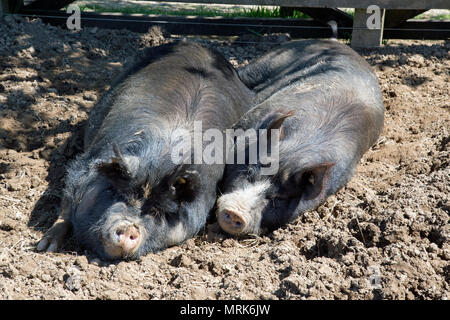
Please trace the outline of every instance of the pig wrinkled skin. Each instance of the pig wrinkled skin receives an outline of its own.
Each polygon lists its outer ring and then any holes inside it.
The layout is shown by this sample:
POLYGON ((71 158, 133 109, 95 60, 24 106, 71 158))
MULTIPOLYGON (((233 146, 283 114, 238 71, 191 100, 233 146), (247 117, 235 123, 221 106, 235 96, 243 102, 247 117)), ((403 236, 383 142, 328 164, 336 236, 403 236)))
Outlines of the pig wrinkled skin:
POLYGON ((225 164, 175 164, 171 158, 171 150, 175 144, 170 135, 177 129, 191 130, 194 121, 202 121, 203 131, 213 127, 222 131, 236 123, 251 105, 253 94, 240 80, 237 73, 228 61, 215 51, 195 43, 183 42, 147 49, 143 59, 119 77, 90 113, 85 131, 84 152, 68 165, 59 218, 38 244, 37 250, 57 251, 71 228, 80 245, 94 252, 104 259, 134 259, 179 243, 194 236, 204 227, 208 215, 215 203, 217 184, 222 177, 225 164))
POLYGON ((280 129, 279 148, 279 169, 275 175, 261 175, 261 162, 254 164, 231 164, 226 167, 220 190, 222 194, 216 203, 216 214, 219 224, 224 231, 234 235, 257 234, 273 230, 294 220, 302 213, 317 207, 346 184, 352 177, 355 167, 363 155, 377 140, 382 130, 384 118, 384 108, 377 78, 366 61, 350 48, 334 40, 301 40, 287 42, 253 61, 239 73, 241 79, 255 94, 255 106, 244 115, 233 128, 238 129, 280 129))

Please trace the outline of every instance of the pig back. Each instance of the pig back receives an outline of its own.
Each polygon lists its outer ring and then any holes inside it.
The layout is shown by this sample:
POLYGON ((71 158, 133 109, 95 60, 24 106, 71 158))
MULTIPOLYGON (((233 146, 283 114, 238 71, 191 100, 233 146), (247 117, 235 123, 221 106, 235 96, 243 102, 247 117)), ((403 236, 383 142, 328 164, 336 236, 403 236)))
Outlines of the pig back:
POLYGON ((196 43, 183 42, 146 49, 143 57, 137 63, 117 77, 110 89, 91 110, 85 130, 85 151, 91 146, 100 144, 104 141, 119 140, 121 136, 132 135, 143 128, 152 131, 152 135, 166 135, 175 129, 181 127, 191 127, 194 121, 202 121, 203 129, 213 128, 224 129, 229 127, 238 120, 240 116, 250 108, 253 94, 239 79, 235 70, 218 52, 196 43))
POLYGON ((380 90, 377 78, 369 64, 353 50, 347 46, 333 40, 300 40, 286 43, 250 63, 245 69, 241 70, 239 74, 243 82, 255 92, 255 108, 242 117, 239 123, 240 127, 249 128, 255 126, 257 121, 273 110, 280 109, 288 111, 295 110, 297 115, 285 123, 289 124, 297 119, 296 125, 308 126, 311 132, 326 119, 341 118, 347 113, 350 105, 352 116, 342 124, 359 119, 354 125, 354 129, 369 130, 366 134, 362 135, 365 139, 360 140, 362 153, 368 149, 377 139, 382 129, 384 117, 384 109, 380 90))

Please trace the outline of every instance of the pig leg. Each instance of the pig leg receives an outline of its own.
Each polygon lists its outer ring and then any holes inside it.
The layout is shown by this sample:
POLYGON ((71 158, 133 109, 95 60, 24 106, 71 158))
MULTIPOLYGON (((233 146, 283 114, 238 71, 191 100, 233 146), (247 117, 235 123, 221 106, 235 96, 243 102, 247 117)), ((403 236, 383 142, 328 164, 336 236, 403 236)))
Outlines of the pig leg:
POLYGON ((60 247, 66 236, 71 227, 71 212, 70 205, 67 199, 63 199, 60 214, 57 220, 54 224, 46 233, 42 239, 37 246, 37 250, 40 251, 56 252, 60 247))

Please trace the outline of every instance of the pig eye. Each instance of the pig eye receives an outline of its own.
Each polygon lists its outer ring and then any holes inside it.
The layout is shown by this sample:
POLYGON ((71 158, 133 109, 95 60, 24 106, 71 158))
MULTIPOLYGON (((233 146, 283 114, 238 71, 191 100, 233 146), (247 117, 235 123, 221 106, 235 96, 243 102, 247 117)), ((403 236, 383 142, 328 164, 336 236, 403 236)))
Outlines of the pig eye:
POLYGON ((259 170, 257 166, 252 166, 254 165, 247 167, 247 179, 250 183, 254 183, 259 174, 259 170))
POLYGON ((200 174, 196 171, 184 171, 174 177, 169 185, 169 192, 172 199, 179 201, 183 201, 190 202, 194 200, 198 193, 200 186, 200 174))

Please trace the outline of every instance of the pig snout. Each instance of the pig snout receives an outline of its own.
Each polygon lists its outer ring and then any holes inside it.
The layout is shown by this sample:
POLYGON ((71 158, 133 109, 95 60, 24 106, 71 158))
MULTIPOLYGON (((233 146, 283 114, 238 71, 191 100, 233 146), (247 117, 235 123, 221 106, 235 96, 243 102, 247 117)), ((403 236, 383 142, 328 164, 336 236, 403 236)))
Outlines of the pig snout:
POLYGON ((105 223, 102 234, 103 245, 105 253, 110 259, 114 259, 132 257, 133 255, 139 248, 143 242, 144 234, 144 229, 139 218, 126 213, 126 207, 119 203, 112 208, 114 213, 110 215, 105 223))
POLYGON ((122 249, 124 254, 128 254, 134 252, 138 245, 140 241, 140 233, 138 227, 128 223, 123 223, 115 228, 114 227, 113 234, 111 240, 114 245, 122 249))
POLYGON ((270 185, 268 182, 265 181, 245 186, 241 189, 225 194, 218 198, 216 214, 218 222, 222 230, 232 235, 244 234, 258 234, 261 220, 261 209, 267 201, 265 198, 265 193, 270 185))
POLYGON ((226 232, 230 234, 235 235, 242 233, 246 228, 247 224, 245 217, 246 215, 241 213, 241 212, 228 209, 224 209, 218 213, 218 222, 222 229, 226 232))
POLYGON ((114 259, 131 257, 139 248, 142 242, 143 236, 142 228, 140 227, 138 223, 131 221, 125 218, 121 218, 114 222, 109 229, 109 232, 103 236, 104 250, 109 259, 114 259))

